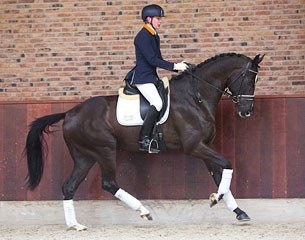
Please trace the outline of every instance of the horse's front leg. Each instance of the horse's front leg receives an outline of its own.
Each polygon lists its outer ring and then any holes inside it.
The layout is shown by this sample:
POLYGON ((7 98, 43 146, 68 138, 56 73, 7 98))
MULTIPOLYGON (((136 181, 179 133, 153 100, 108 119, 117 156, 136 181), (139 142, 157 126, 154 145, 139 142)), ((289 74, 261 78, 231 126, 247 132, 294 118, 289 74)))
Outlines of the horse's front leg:
POLYGON ((218 187, 218 189, 217 193, 212 193, 210 196, 210 207, 212 207, 218 203, 224 196, 224 195, 230 191, 231 179, 232 179, 233 169, 224 169, 222 173, 222 174, 220 182, 218 181, 219 177, 217 177, 217 181, 216 183, 218 187))
POLYGON ((212 193, 210 196, 210 206, 212 207, 218 203, 222 198, 226 205, 229 210, 236 213, 236 218, 240 221, 249 221, 250 219, 248 215, 238 207, 237 203, 232 194, 230 190, 231 181, 233 172, 232 166, 229 160, 228 160, 218 153, 205 145, 200 145, 192 154, 203 159, 216 184, 218 187, 217 193, 212 193))
POLYGON ((218 187, 219 185, 218 192, 216 193, 212 193, 210 196, 210 206, 212 207, 218 203, 221 199, 223 199, 228 209, 236 214, 236 219, 240 221, 248 221, 251 219, 250 218, 244 211, 239 208, 237 203, 232 193, 229 188, 226 192, 224 189, 225 189, 223 185, 228 184, 228 182, 232 180, 231 179, 229 180, 230 176, 228 173, 225 168, 222 174, 221 175, 221 171, 217 170, 219 168, 214 168, 210 166, 207 164, 209 170, 212 175, 215 182, 218 187), (227 178, 224 178, 224 174, 228 174, 227 178))

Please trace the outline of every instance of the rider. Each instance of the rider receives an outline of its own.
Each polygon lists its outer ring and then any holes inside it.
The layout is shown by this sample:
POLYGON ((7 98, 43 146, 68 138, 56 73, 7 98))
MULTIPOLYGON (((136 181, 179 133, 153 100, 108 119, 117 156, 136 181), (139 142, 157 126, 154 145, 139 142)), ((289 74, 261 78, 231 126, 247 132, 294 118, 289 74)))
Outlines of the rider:
POLYGON ((149 149, 152 132, 157 120, 160 111, 162 107, 163 103, 155 85, 159 79, 156 69, 158 67, 172 71, 185 71, 189 66, 183 61, 179 63, 174 63, 164 60, 162 57, 160 49, 160 39, 157 32, 162 22, 162 17, 164 17, 164 10, 159 5, 153 4, 144 7, 141 15, 144 22, 144 27, 139 31, 134 40, 136 59, 136 63, 135 72, 131 83, 134 84, 148 101, 150 104, 150 108, 145 118, 141 129, 139 138, 140 150, 145 151, 151 151, 158 152, 158 149, 149 149))

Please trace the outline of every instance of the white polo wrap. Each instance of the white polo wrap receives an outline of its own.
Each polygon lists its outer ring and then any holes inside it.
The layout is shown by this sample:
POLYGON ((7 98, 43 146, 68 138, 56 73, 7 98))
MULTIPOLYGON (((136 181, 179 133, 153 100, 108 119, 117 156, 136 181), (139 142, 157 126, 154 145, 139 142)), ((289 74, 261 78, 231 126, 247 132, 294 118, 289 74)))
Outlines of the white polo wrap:
POLYGON ((218 189, 218 193, 219 195, 227 193, 229 191, 232 177, 233 171, 233 169, 224 169, 222 174, 222 178, 218 189))
POLYGON ((228 192, 224 194, 223 199, 227 207, 230 211, 234 211, 238 206, 230 190, 228 192))
POLYGON ((116 192, 115 197, 116 197, 126 204, 134 210, 139 210, 142 205, 140 201, 131 195, 127 192, 122 189, 120 189, 116 192))
POLYGON ((74 207, 73 200, 64 200, 63 203, 65 218, 65 219, 67 226, 71 227, 72 226, 78 225, 76 218, 75 211, 74 207))

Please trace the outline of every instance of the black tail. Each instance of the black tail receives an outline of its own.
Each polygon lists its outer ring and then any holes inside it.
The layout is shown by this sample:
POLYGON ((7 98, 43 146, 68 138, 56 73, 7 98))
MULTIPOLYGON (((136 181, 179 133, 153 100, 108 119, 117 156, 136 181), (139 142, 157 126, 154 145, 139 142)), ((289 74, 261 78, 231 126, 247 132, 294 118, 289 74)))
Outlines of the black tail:
POLYGON ((25 150, 27 157, 28 174, 27 178, 28 188, 33 191, 39 184, 41 180, 43 174, 44 166, 44 158, 43 160, 44 152, 44 138, 43 133, 49 133, 49 126, 54 124, 61 120, 65 117, 66 113, 60 113, 56 114, 49 115, 39 118, 32 122, 30 126, 30 130, 27 136, 25 150))

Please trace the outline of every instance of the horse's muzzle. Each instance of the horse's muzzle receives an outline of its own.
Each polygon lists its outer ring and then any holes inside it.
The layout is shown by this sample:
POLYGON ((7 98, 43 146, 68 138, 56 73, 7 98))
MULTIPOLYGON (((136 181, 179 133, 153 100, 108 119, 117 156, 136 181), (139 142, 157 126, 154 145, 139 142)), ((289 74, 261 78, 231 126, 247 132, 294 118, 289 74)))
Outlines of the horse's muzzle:
POLYGON ((254 103, 253 98, 241 98, 236 104, 238 115, 242 118, 246 118, 251 116, 253 112, 254 103))

